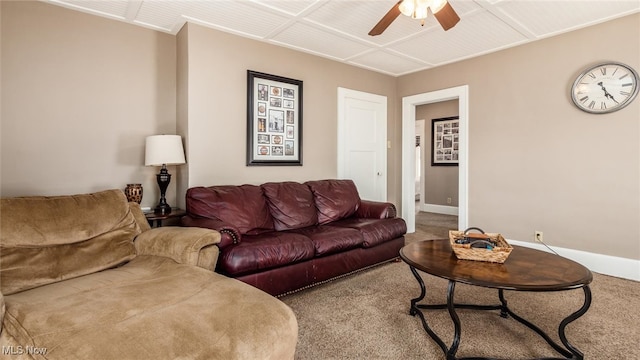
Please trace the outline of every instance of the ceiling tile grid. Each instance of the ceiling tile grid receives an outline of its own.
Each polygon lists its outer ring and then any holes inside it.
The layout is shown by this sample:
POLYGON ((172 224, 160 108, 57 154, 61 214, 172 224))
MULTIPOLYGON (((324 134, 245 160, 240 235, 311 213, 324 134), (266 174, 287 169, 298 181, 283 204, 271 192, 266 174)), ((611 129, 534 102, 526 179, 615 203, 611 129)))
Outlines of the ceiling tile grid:
POLYGON ((379 72, 390 74, 398 74, 412 72, 416 69, 425 69, 431 67, 431 65, 424 62, 416 61, 403 56, 388 52, 388 51, 377 50, 356 57, 350 60, 349 63, 370 69, 374 69, 379 72))
POLYGON ((157 30, 175 35, 187 21, 215 29, 332 59, 394 76, 398 76, 496 51, 631 14, 640 12, 640 0, 448 0, 461 19, 456 26, 445 32, 431 14, 421 27, 420 22, 400 14, 381 35, 373 37, 367 34, 398 1, 396 0, 42 0, 52 4, 157 30))
POLYGON ((289 46, 298 49, 303 49, 311 52, 315 54, 321 54, 328 57, 342 60, 351 57, 368 49, 367 46, 359 42, 353 41, 346 37, 337 35, 309 25, 301 23, 296 23, 272 38, 271 40, 285 46, 289 46))
POLYGON ((636 0, 560 0, 551 1, 529 0, 527 1, 501 1, 495 5, 498 9, 528 29, 540 38, 549 36, 594 24, 622 15, 639 11, 640 1, 636 0))
POLYGON ((155 26, 160 29, 165 29, 164 32, 170 32, 177 23, 183 22, 181 8, 172 2, 144 1, 141 5, 135 18, 135 22, 142 25, 155 26))
POLYGON ((480 54, 491 50, 504 48, 510 45, 516 45, 527 40, 523 35, 501 21, 497 21, 493 15, 485 11, 466 17, 464 23, 460 23, 455 27, 446 32, 437 28, 411 40, 389 46, 389 48, 412 57, 426 61, 435 65, 441 65, 469 57, 469 54, 480 54), (483 25, 488 23, 492 23, 491 28, 483 25), (416 46, 417 42, 421 46, 416 46))
POLYGON ((253 0, 254 4, 257 5, 266 7, 281 11, 293 16, 296 16, 303 13, 307 9, 311 7, 320 1, 312 1, 298 0, 294 1, 290 0, 280 0, 274 1, 266 0, 253 0))
POLYGON ((50 0, 49 2, 55 5, 63 6, 75 10, 93 13, 95 15, 123 20, 124 20, 129 2, 128 0, 98 1, 90 2, 86 0, 50 0))

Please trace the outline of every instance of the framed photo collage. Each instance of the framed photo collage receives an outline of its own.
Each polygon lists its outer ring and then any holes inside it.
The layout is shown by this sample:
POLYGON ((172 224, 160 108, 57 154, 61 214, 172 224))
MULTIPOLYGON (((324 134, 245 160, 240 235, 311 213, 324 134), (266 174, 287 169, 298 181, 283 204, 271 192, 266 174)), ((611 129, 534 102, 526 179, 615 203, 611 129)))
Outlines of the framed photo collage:
POLYGON ((302 165, 301 145, 302 141, 302 96, 303 86, 302 81, 248 70, 247 123, 247 166, 264 165, 302 165))
POLYGON ((431 166, 458 166, 459 142, 459 117, 457 116, 444 118, 432 119, 432 132, 433 136, 432 141, 432 157, 431 166))

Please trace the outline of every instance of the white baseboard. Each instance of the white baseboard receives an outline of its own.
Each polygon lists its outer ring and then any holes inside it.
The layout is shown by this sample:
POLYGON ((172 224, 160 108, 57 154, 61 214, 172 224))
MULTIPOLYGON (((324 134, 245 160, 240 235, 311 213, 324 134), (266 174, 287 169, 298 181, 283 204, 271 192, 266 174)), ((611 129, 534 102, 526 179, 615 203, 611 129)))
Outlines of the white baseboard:
POLYGON ((423 203, 420 210, 422 211, 441 214, 450 215, 458 215, 458 207, 430 204, 425 204, 423 203))
MULTIPOLYGON (((585 251, 549 246, 561 256, 568 258, 583 265, 593 272, 636 281, 640 281, 640 260, 637 260, 587 252, 585 251)), ((507 239, 510 244, 550 252, 544 245, 536 243, 507 239)))

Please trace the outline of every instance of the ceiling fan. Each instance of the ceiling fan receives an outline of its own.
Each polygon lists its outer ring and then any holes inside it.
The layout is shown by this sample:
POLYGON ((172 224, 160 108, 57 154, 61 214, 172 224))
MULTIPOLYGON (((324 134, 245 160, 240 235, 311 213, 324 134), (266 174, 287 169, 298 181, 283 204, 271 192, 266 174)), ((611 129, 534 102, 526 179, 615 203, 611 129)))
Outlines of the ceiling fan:
POLYGON ((420 20, 423 26, 429 10, 431 11, 444 30, 448 30, 456 25, 460 19, 458 15, 448 2, 447 0, 401 0, 393 6, 373 28, 367 35, 375 36, 382 34, 391 23, 401 14, 420 20))

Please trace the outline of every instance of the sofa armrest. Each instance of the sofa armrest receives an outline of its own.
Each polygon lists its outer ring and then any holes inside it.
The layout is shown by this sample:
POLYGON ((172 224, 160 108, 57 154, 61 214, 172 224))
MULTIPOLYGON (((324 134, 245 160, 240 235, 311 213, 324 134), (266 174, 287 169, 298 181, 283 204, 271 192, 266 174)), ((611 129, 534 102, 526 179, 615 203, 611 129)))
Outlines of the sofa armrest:
POLYGON ((357 210, 355 214, 356 218, 378 218, 376 219, 395 218, 397 215, 396 208, 392 203, 386 202, 380 202, 364 200, 361 200, 360 205, 357 210))
POLYGON ((206 228, 215 230, 219 232, 221 236, 221 240, 218 246, 221 250, 222 249, 230 245, 239 243, 241 240, 241 236, 240 231, 236 228, 220 220, 205 218, 197 218, 187 215, 181 218, 181 226, 206 228))
POLYGON ((215 268, 219 251, 216 245, 220 242, 220 233, 209 229, 172 226, 165 227, 153 228, 138 235, 134 241, 136 249, 138 255, 150 255, 167 257, 172 259, 179 263, 202 267, 213 271, 215 268))

